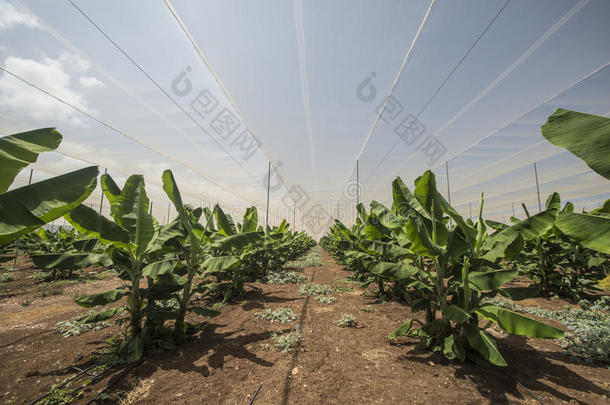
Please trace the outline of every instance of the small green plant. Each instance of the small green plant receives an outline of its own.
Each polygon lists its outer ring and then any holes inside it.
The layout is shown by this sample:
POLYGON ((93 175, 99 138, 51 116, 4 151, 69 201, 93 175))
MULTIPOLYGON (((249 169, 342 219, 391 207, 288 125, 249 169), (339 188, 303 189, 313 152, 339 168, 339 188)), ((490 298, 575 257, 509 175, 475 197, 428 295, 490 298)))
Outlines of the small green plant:
POLYGON ((582 358, 586 361, 598 360, 608 362, 610 358, 610 313, 604 310, 607 300, 596 306, 584 304, 587 309, 567 307, 564 309, 555 311, 535 306, 522 306, 507 300, 495 298, 486 301, 499 307, 557 321, 566 326, 568 330, 561 343, 566 352, 575 356, 582 358))
POLYGON ((359 309, 364 312, 371 313, 375 312, 375 309, 369 306, 363 306, 359 309))
POLYGON ((73 389, 69 388, 70 383, 65 384, 66 380, 52 386, 49 392, 49 395, 37 403, 44 405, 66 405, 72 403, 74 399, 78 397, 81 393, 74 395, 72 393, 73 389))
POLYGON ((260 349, 263 351, 270 351, 272 347, 271 346, 269 343, 263 343, 265 344, 261 344, 260 349))
POLYGON ((45 283, 38 286, 38 297, 42 298, 50 296, 55 296, 63 294, 65 287, 64 285, 57 283, 45 283))
POLYGON ((335 289, 338 292, 351 292, 355 290, 352 287, 348 286, 336 286, 335 289))
POLYGON ((302 334, 299 330, 295 330, 288 333, 281 334, 273 333, 271 337, 273 342, 276 349, 283 353, 288 353, 297 345, 298 345, 302 338, 302 334))
POLYGON ((311 283, 303 285, 299 288, 298 293, 302 295, 307 295, 312 296, 310 295, 330 294, 334 292, 334 288, 330 286, 326 285, 322 285, 311 283))
POLYGON ((112 325, 107 321, 91 322, 88 323, 83 321, 89 316, 93 315, 97 312, 93 311, 89 311, 88 313, 74 317, 74 318, 64 321, 58 322, 56 326, 58 330, 64 337, 77 336, 81 334, 89 331, 103 329, 112 325))
POLYGON ((336 300, 336 298, 332 296, 326 295, 318 295, 313 299, 322 303, 329 304, 333 304, 336 300))
POLYGON ((28 298, 23 298, 18 300, 19 305, 23 307, 28 306, 32 303, 32 299, 28 298))
POLYGON ((288 308, 278 308, 274 310, 270 309, 266 309, 262 312, 258 312, 254 314, 255 317, 273 322, 283 323, 287 323, 296 320, 296 316, 292 310, 288 308))
POLYGON ((357 327, 358 323, 354 315, 347 313, 342 313, 340 318, 337 322, 339 326, 344 327, 357 327))
POLYGON ((216 311, 221 311, 221 310, 230 306, 230 304, 222 301, 218 302, 217 302, 212 305, 211 308, 216 311))
POLYGON ((298 268, 311 267, 316 267, 321 266, 324 264, 321 260, 319 254, 320 251, 318 245, 308 252, 295 260, 286 263, 286 267, 298 268))
POLYGON ((17 278, 15 274, 7 273, 0 273, 0 283, 3 283, 13 281, 17 278))
POLYGON ((306 282, 307 278, 301 274, 293 271, 283 270, 278 270, 270 273, 266 276, 266 280, 268 283, 279 284, 300 284, 306 282))

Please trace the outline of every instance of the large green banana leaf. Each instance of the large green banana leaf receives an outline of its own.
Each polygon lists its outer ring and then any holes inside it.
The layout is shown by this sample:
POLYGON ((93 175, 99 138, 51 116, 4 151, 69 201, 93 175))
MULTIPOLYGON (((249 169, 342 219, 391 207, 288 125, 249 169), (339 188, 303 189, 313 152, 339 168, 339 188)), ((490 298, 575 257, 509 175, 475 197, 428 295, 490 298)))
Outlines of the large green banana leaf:
POLYGON ((592 249, 603 253, 610 254, 610 218, 600 215, 580 214, 566 211, 558 213, 556 224, 559 229, 564 233, 572 237, 585 246, 592 249))
POLYGON ((610 179, 610 118, 563 109, 557 109, 552 115, 548 117, 547 121, 541 128, 542 135, 552 144, 566 149, 580 158, 596 172, 607 179, 610 179))
POLYGON ((62 140, 62 135, 53 128, 44 128, 35 130, 11 135, 0 138, 0 193, 5 192, 12 183, 17 174, 25 167, 30 164, 36 162, 37 158, 40 153, 52 151, 58 147, 62 140))
POLYGON ((163 189, 173 203, 182 224, 182 225, 190 236, 191 244, 197 243, 200 239, 194 233, 190 218, 184 207, 184 205, 178 188, 171 170, 165 170, 162 175, 163 189))
POLYGON ((62 216, 77 206, 88 197, 95 188, 97 183, 98 167, 91 166, 16 189, 0 194, 0 246, 9 243, 41 226, 62 216))
POLYGON ((218 204, 216 204, 213 210, 216 221, 218 227, 218 231, 224 236, 228 236, 235 235, 237 232, 234 222, 230 215, 225 214, 218 204))
POLYGON ((66 220, 77 230, 84 235, 89 235, 97 237, 101 243, 107 244, 111 243, 115 245, 127 248, 129 245, 129 233, 125 229, 106 218, 93 209, 87 206, 81 204, 65 215, 66 220))
POLYGON ((56 269, 71 270, 89 267, 93 265, 110 266, 112 262, 107 254, 76 253, 66 253, 62 254, 58 253, 53 253, 47 254, 34 255, 31 257, 32 261, 37 267, 47 269, 56 269))
POLYGON ((564 337, 564 332, 556 328, 533 319, 526 317, 515 312, 491 305, 485 305, 475 310, 477 314, 486 319, 497 323, 503 329, 509 333, 519 335, 537 338, 557 339, 564 337))
POLYGON ((258 223, 258 213, 256 207, 252 206, 252 207, 247 208, 244 214, 241 232, 243 233, 248 232, 252 232, 256 231, 258 223))
POLYGON ((117 223, 128 231, 131 243, 135 246, 135 252, 136 256, 141 256, 158 235, 159 231, 159 224, 149 212, 149 200, 146 194, 144 177, 141 175, 132 175, 127 180, 118 198, 116 211, 114 213, 114 218, 117 223))

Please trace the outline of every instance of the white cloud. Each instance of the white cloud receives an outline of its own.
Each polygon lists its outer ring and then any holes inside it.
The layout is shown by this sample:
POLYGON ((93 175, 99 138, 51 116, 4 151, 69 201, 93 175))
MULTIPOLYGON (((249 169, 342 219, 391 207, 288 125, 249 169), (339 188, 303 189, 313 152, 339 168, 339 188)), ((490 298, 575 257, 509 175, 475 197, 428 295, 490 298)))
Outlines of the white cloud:
POLYGON ((80 55, 65 51, 61 53, 61 54, 57 61, 58 63, 79 73, 84 73, 90 69, 91 65, 88 59, 80 55))
POLYGON ((80 81, 80 85, 84 88, 101 88, 105 87, 105 84, 101 81, 95 77, 81 77, 79 81, 80 81))
MULTIPOLYGON (((0 78, 0 108, 40 121, 48 121, 49 125, 56 126, 58 121, 68 122, 74 125, 81 126, 85 125, 86 120, 80 113, 47 95, 5 73, 0 78)), ((5 59, 4 66, 10 71, 50 93, 86 112, 91 113, 95 112, 87 103, 83 94, 77 93, 70 88, 70 75, 64 70, 65 58, 63 63, 59 60, 45 58, 43 62, 11 56, 5 59)))
POLYGON ((40 28, 37 18, 31 14, 22 12, 16 9, 12 4, 4 2, 0 2, 0 29, 11 29, 18 25, 24 25, 30 28, 40 28))

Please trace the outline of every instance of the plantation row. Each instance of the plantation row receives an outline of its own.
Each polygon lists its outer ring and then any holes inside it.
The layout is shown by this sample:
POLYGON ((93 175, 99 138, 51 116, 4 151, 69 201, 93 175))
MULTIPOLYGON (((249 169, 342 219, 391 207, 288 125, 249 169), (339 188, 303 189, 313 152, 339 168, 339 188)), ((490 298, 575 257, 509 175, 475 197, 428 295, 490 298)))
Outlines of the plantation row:
MULTIPOLYGON (((427 348, 463 362, 467 358, 476 362, 507 366, 498 350, 497 343, 487 330, 495 324, 507 333, 538 338, 561 338, 564 334, 561 330, 492 303, 497 295, 516 301, 537 296, 560 296, 579 301, 585 289, 599 289, 596 284, 604 277, 608 280, 608 259, 610 252, 610 199, 600 209, 577 214, 569 201, 562 208, 559 194, 554 193, 548 197, 544 211, 531 216, 524 207, 527 219, 512 218, 509 225, 483 219, 484 199, 481 194, 478 218, 474 221, 462 217, 437 190, 434 173, 427 171, 416 180, 413 192, 398 178, 392 183, 393 205, 389 208, 375 201, 371 202, 369 211, 360 203, 356 223, 350 229, 337 220, 321 243, 339 262, 345 264, 364 285, 377 283, 379 296, 390 295, 404 301, 415 312, 424 311, 425 320, 410 319, 390 334, 389 339, 407 335, 422 340, 416 348, 427 348), (520 284, 507 284, 519 278, 520 284)), ((593 169, 610 180, 610 164, 607 153, 610 149, 610 119, 564 110, 557 110, 542 128, 542 133, 550 142, 566 148, 581 158, 593 169)))
POLYGON ((146 351, 171 348, 180 343, 193 327, 185 319, 187 312, 207 317, 219 314, 215 310, 195 304, 209 297, 225 302, 237 299, 243 294, 245 282, 263 279, 268 273, 310 249, 317 243, 303 232, 292 232, 286 220, 274 228, 259 226, 257 208, 251 207, 245 211, 241 223, 237 223, 217 205, 212 209, 191 207, 184 204, 171 171, 165 171, 162 176, 163 188, 178 213, 178 218, 163 226, 150 214, 144 179, 141 175, 130 176, 121 190, 108 173, 102 176, 100 182, 105 198, 109 201, 111 218, 107 218, 82 203, 96 187, 98 171, 94 166, 7 192, 6 190, 20 170, 37 158, 38 153, 55 149, 61 140, 59 133, 49 128, 0 138, 0 146, 3 151, 0 205, 0 244, 5 251, 13 250, 15 242, 29 255, 36 266, 46 270, 43 279, 69 278, 75 270, 97 265, 110 268, 126 283, 120 287, 77 298, 75 303, 88 308, 112 304, 125 297, 125 304, 90 313, 78 319, 79 324, 98 323, 117 316, 117 323, 125 323, 125 337, 116 341, 115 356, 130 361, 137 361, 146 351), (40 226, 62 216, 75 228, 70 231, 47 232, 40 226))

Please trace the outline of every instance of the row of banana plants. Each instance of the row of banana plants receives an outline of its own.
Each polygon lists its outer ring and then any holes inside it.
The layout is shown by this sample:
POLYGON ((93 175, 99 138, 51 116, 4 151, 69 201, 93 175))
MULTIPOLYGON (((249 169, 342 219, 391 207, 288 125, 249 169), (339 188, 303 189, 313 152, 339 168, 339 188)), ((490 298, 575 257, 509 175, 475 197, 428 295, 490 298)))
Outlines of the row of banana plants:
MULTIPOLYGON (((412 192, 399 177, 392 183, 393 203, 391 208, 372 200, 368 213, 361 203, 357 208, 359 217, 350 229, 337 220, 320 243, 363 282, 363 287, 375 282, 381 295, 392 294, 410 306, 413 312, 423 312, 423 319, 414 318, 407 321, 389 335, 390 340, 405 335, 420 339, 418 347, 443 352, 447 358, 462 361, 468 358, 477 362, 505 366, 506 362, 498 350, 497 343, 487 329, 493 325, 511 334, 540 338, 562 338, 563 332, 551 326, 509 310, 487 303, 485 299, 500 295, 516 301, 542 294, 547 295, 567 290, 580 292, 592 284, 580 281, 586 277, 603 277, 610 252, 610 201, 591 213, 576 213, 572 204, 565 204, 562 209, 559 194, 553 193, 547 199, 544 210, 523 220, 513 218, 511 226, 483 220, 484 199, 482 194, 476 221, 463 218, 438 191, 434 174, 428 171, 416 179, 412 192), (526 287, 508 284, 521 275, 528 276, 534 281, 526 287), (555 251, 554 243, 560 246, 561 252, 555 251)), ((564 147, 583 159, 593 170, 608 178, 610 173, 607 158, 610 147, 610 124, 607 118, 565 110, 557 110, 542 128, 543 135, 556 145, 564 147), (582 146, 586 142, 592 142, 596 148, 582 146)))
POLYGON ((277 227, 264 229, 258 225, 258 214, 255 207, 247 208, 241 223, 237 223, 217 205, 212 210, 192 207, 184 204, 172 172, 167 169, 162 176, 163 188, 179 215, 167 225, 161 225, 149 212, 149 201, 146 195, 144 179, 140 174, 129 177, 122 189, 106 173, 100 180, 103 192, 110 204, 111 220, 84 205, 80 205, 67 214, 66 218, 80 234, 94 237, 105 246, 113 268, 126 283, 121 287, 78 298, 76 302, 86 308, 112 304, 126 297, 125 305, 113 306, 93 314, 84 322, 98 322, 123 313, 120 321, 127 322, 127 337, 118 350, 130 360, 140 359, 146 348, 167 348, 182 343, 186 333, 193 327, 185 319, 188 312, 207 317, 217 315, 217 311, 194 304, 193 297, 221 299, 225 302, 237 299, 244 294, 245 282, 263 279, 270 270, 277 269, 287 261, 303 253, 316 243, 304 233, 291 232, 285 220, 277 227))
POLYGON ((244 294, 245 283, 263 279, 267 274, 310 249, 317 243, 304 232, 293 232, 285 220, 279 226, 262 228, 259 224, 256 207, 249 207, 238 224, 217 205, 212 209, 191 207, 184 204, 172 172, 167 169, 162 176, 163 189, 179 215, 167 225, 161 225, 151 214, 143 176, 135 175, 129 177, 121 189, 108 173, 99 178, 102 191, 110 206, 110 219, 82 203, 97 186, 98 167, 92 167, 12 190, 6 191, 20 171, 37 160, 38 154, 55 149, 61 141, 61 135, 53 129, 44 129, 0 138, 0 193, 0 247, 4 250, 21 243, 36 267, 60 273, 95 265, 112 268, 125 283, 117 288, 77 298, 76 303, 87 308, 108 306, 81 318, 80 322, 99 322, 115 317, 124 327, 125 337, 116 349, 116 354, 130 361, 138 360, 149 349, 166 349, 182 343, 192 326, 185 320, 188 312, 207 317, 216 315, 217 311, 194 304, 194 297, 228 301, 237 299, 244 294), (73 230, 45 231, 40 227, 62 216, 72 225, 73 230))

